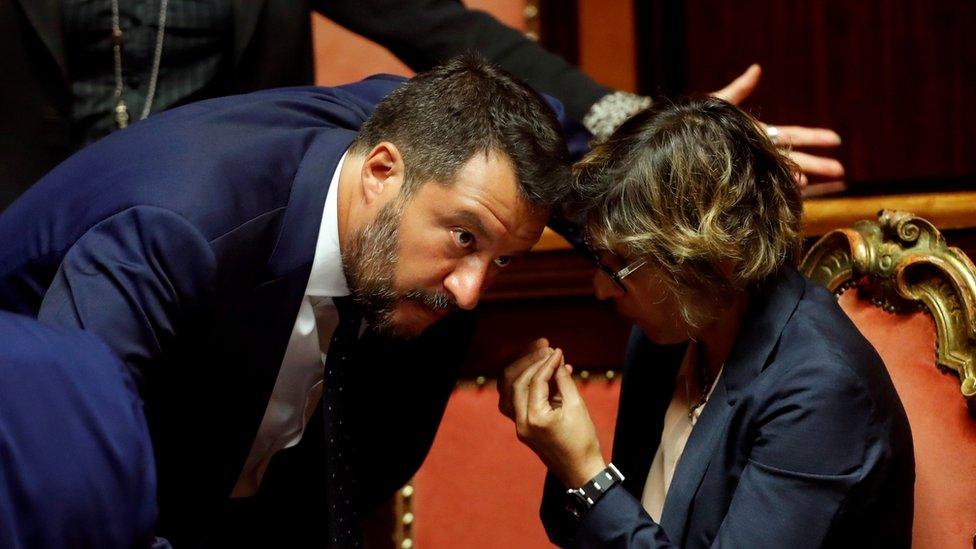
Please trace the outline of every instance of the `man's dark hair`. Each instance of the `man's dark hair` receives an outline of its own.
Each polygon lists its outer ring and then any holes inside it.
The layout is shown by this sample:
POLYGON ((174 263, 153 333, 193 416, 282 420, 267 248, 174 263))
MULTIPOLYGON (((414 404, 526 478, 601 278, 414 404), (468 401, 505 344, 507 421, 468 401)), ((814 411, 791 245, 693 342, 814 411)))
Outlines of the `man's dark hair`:
POLYGON ((405 180, 401 193, 407 197, 424 183, 431 180, 447 185, 453 183, 458 170, 477 153, 502 152, 511 162, 518 181, 520 193, 529 203, 548 208, 560 203, 570 190, 569 155, 556 115, 544 99, 525 84, 478 56, 464 55, 416 76, 382 100, 361 129, 352 146, 353 153, 366 154, 381 141, 388 141, 397 146, 404 158, 405 180))

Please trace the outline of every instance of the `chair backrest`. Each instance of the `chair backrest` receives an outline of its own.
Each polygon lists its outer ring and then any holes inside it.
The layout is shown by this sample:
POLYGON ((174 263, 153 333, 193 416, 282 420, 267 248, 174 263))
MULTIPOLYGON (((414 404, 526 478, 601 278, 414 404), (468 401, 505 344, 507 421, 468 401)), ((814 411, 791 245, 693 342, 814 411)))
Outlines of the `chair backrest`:
POLYGON ((915 509, 913 547, 928 549, 976 547, 976 359, 976 267, 960 249, 947 246, 941 233, 930 223, 907 212, 881 211, 877 221, 861 221, 850 227, 829 232, 811 247, 801 266, 801 271, 837 294, 844 309, 882 357, 906 409, 912 429, 916 461, 915 509))

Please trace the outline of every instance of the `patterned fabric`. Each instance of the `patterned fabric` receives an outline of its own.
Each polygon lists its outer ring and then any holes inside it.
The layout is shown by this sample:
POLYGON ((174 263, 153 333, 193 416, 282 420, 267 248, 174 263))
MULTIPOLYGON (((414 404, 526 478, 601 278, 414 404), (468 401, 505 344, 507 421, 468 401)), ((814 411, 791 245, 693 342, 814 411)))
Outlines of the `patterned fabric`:
POLYGON ((359 523, 355 498, 356 488, 356 479, 349 460, 350 449, 348 432, 343 429, 343 376, 355 349, 361 322, 361 315, 351 296, 333 298, 333 302, 339 312, 339 323, 333 334, 326 362, 322 403, 324 416, 326 448, 326 491, 328 515, 326 520, 328 547, 347 549, 362 547, 362 534, 359 523))
POLYGON ((586 129, 592 133, 596 142, 605 140, 625 121, 638 112, 649 107, 653 103, 650 98, 626 92, 618 91, 604 96, 593 105, 584 117, 582 122, 586 129))
MULTIPOLYGON (((230 0, 169 0, 158 83, 151 111, 155 113, 183 102, 215 80, 232 48, 233 11, 230 0)), ((68 69, 72 85, 72 117, 74 146, 81 146, 106 135, 116 129, 114 116, 115 90, 114 62, 111 38, 111 0, 61 0, 68 69)), ((123 94, 132 122, 137 121, 144 107, 152 68, 159 20, 160 0, 119 0, 120 28, 123 33, 122 56, 123 94)))

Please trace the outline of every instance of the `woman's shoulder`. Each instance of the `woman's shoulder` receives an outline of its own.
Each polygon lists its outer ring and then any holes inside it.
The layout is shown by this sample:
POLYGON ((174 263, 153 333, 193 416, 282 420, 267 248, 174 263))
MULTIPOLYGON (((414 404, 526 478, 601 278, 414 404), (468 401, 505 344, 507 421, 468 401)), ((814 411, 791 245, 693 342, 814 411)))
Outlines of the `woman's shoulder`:
POLYGON ((766 389, 779 394, 815 394, 816 398, 808 397, 801 401, 805 408, 850 409, 852 405, 863 408, 874 420, 905 415, 898 395, 879 354, 839 305, 835 296, 825 288, 806 279, 804 291, 792 316, 785 326, 777 346, 764 372, 771 378, 766 389))

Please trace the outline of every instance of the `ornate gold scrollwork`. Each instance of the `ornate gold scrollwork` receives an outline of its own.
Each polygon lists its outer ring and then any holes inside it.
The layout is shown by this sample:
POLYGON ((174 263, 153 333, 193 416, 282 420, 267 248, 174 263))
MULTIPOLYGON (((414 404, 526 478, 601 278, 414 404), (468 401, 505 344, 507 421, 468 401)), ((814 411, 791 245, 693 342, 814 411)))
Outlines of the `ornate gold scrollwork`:
POLYGON ((808 277, 823 284, 837 295, 854 285, 875 304, 891 312, 907 312, 920 309, 926 311, 933 317, 937 333, 936 363, 942 368, 954 371, 960 379, 961 391, 967 402, 970 414, 976 417, 976 266, 960 249, 947 246, 942 235, 931 223, 908 212, 884 210, 879 213, 877 221, 859 221, 852 227, 831 231, 814 244, 804 258, 800 270, 808 277))

